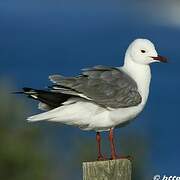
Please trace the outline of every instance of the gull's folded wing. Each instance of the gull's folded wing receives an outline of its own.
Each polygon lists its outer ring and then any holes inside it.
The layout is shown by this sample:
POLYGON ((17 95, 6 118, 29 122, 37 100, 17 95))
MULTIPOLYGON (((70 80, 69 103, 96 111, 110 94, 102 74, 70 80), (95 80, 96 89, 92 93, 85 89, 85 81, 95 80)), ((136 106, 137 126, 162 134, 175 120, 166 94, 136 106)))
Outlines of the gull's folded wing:
POLYGON ((128 107, 135 106, 141 103, 142 99, 140 94, 139 94, 137 85, 135 81, 131 77, 121 70, 117 68, 113 68, 104 66, 96 66, 92 68, 84 69, 81 75, 74 77, 66 77, 59 75, 53 75, 48 78, 55 84, 52 87, 52 91, 60 92, 65 94, 69 94, 82 97, 86 99, 90 100, 104 107, 111 108, 124 108, 128 107))

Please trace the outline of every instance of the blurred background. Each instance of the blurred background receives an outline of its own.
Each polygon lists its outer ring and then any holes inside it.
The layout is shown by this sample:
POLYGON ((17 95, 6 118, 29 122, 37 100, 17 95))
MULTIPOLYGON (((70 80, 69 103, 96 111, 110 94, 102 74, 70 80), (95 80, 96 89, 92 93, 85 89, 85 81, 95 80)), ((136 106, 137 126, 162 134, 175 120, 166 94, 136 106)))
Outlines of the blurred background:
MULTIPOLYGON (((179 49, 180 31, 180 1, 176 0, 95 0, 30 0, 0 0, 0 143, 0 179, 13 180, 60 180, 78 180, 82 178, 82 172, 81 165, 83 161, 92 161, 96 159, 96 145, 94 132, 84 132, 76 128, 66 126, 56 123, 41 122, 37 123, 29 123, 25 122, 26 117, 39 112, 36 108, 37 102, 23 97, 10 94, 10 92, 20 90, 21 87, 28 86, 36 88, 43 88, 50 84, 47 75, 59 73, 68 76, 77 75, 82 68, 100 64, 112 66, 118 66, 122 65, 125 51, 129 43, 136 38, 148 38, 154 42, 160 55, 169 57, 169 64, 152 64, 152 79, 149 100, 143 113, 129 126, 116 130, 116 138, 118 151, 123 155, 130 155, 134 157, 133 164, 133 180, 149 180, 156 174, 174 175, 178 176, 180 172, 179 167, 179 155, 180 149, 179 132, 180 124, 178 112, 180 107, 180 80, 179 62, 180 53, 179 49)), ((103 147, 104 153, 109 155, 109 146, 106 133, 103 133, 103 147)))

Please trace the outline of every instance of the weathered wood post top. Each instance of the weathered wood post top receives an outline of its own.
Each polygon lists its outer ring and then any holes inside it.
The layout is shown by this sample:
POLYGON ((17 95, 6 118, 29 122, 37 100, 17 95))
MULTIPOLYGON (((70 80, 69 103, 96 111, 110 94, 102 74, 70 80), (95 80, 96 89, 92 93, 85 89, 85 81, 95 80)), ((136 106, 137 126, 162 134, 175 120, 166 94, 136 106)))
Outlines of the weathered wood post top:
POLYGON ((120 159, 116 160, 99 161, 91 162, 83 162, 83 180, 131 180, 132 167, 131 162, 130 160, 126 159, 120 159))

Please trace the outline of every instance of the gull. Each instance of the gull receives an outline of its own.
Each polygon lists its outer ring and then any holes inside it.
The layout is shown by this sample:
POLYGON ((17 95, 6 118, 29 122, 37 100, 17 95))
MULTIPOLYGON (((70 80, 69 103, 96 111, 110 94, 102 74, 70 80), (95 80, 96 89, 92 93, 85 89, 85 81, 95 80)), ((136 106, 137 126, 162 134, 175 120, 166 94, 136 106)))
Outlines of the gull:
POLYGON ((47 111, 33 116, 32 116, 27 119, 29 121, 43 121, 43 120, 61 123, 78 127, 83 130, 93 130, 96 132, 96 136, 98 151, 98 160, 102 160, 105 159, 101 152, 101 138, 100 133, 103 131, 109 131, 109 136, 111 152, 111 159, 115 159, 118 158, 115 147, 113 132, 114 128, 122 127, 132 121, 143 109, 148 99, 151 76, 150 64, 156 62, 167 62, 167 58, 159 55, 158 54, 153 43, 147 39, 135 39, 129 46, 126 51, 124 61, 124 65, 120 67, 112 67, 99 65, 91 68, 83 69, 81 73, 74 77, 65 77, 61 75, 50 75, 49 78, 53 84, 47 89, 43 90, 39 90, 31 88, 23 88, 23 92, 21 92, 29 97, 39 101, 38 108, 47 111))

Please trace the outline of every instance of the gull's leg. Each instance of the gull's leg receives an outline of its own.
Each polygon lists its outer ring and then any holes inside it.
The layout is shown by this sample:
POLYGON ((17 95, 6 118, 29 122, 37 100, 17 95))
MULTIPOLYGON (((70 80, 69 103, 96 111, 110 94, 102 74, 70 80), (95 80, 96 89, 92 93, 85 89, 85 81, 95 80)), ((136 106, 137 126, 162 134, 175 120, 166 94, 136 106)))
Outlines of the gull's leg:
POLYGON ((101 151, 101 139, 100 132, 97 132, 96 135, 96 139, 98 147, 98 160, 105 160, 105 159, 102 154, 101 151))
POLYGON ((116 153, 115 145, 114 141, 113 132, 113 128, 111 128, 109 133, 109 137, 111 150, 111 158, 109 159, 128 159, 132 161, 133 158, 130 156, 118 156, 116 153))
POLYGON ((113 132, 113 128, 111 128, 109 134, 110 145, 111 151, 111 159, 117 159, 118 157, 116 153, 115 145, 114 141, 113 132))

